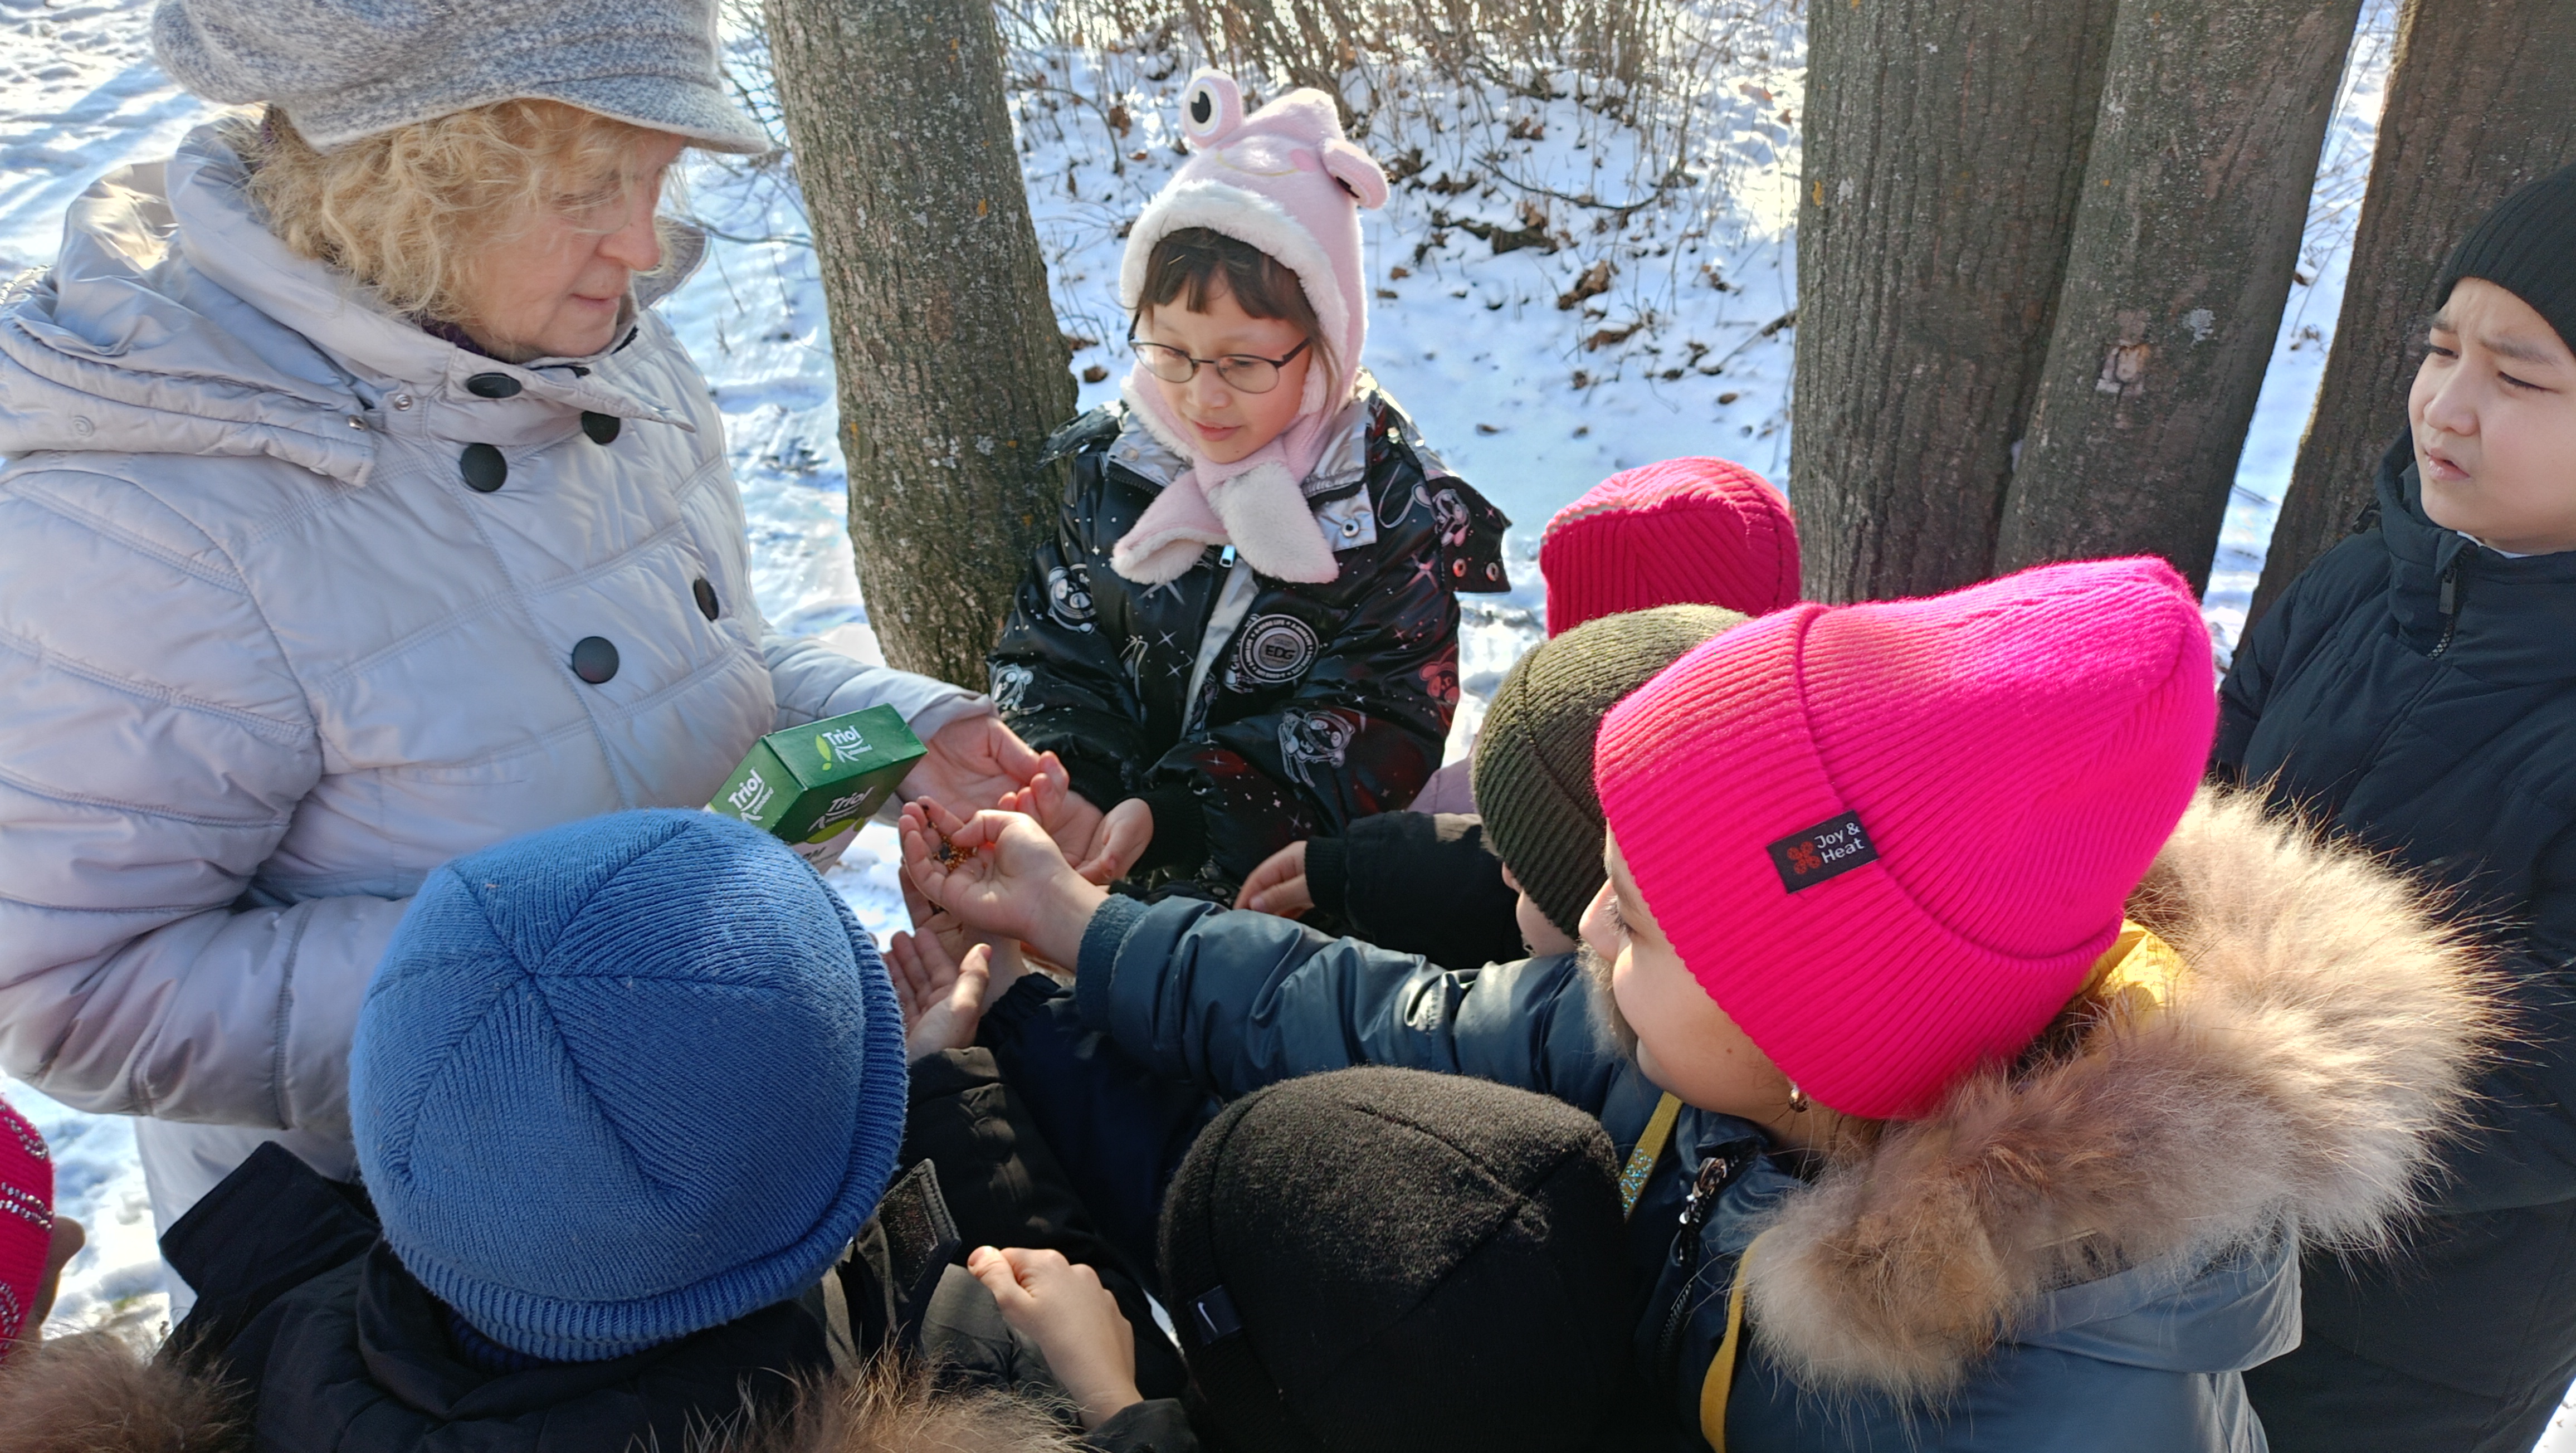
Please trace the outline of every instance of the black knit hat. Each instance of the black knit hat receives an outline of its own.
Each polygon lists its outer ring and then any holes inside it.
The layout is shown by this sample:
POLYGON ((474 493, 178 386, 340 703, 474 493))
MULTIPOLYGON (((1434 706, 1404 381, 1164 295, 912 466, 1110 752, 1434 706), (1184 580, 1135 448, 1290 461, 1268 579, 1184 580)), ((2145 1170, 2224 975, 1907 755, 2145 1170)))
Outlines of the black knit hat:
POLYGON ((1304 1077, 1262 1089, 1230 1105, 1196 1140, 1171 1184, 1161 1225, 1161 1276, 1192 1378, 1193 1419, 1226 1453, 1418 1453, 1435 1448, 1510 1453, 1634 1446, 1628 1435, 1645 1408, 1631 1368, 1634 1305, 1612 1146, 1597 1122, 1558 1100, 1469 1077, 1370 1066, 1304 1077))
POLYGON ((2457 281, 2477 277, 2502 286, 2542 315, 2571 350, 2576 350, 2576 166, 2570 166, 2508 195, 2457 247, 2445 267, 2436 290, 2437 299, 2446 303, 2457 281))
POLYGON ((1602 860, 1606 822, 1593 782, 1595 735, 1610 709, 1693 648, 1749 617, 1709 605, 1678 605, 1597 618, 1533 647, 1507 676, 1488 708, 1475 749, 1471 783, 1490 844, 1550 922, 1570 937, 1580 938, 1580 920, 1605 879, 1602 860))

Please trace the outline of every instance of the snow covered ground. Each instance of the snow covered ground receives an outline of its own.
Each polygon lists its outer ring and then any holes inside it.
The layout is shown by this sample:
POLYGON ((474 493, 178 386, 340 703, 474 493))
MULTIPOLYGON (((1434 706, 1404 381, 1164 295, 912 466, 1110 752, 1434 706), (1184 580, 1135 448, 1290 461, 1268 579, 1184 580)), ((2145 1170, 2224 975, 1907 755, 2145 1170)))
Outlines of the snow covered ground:
MULTIPOLYGON (((1462 740, 1502 673, 1538 634, 1537 531, 1554 510, 1615 469, 1681 454, 1722 454, 1779 479, 1787 465, 1803 31, 1765 0, 1695 0, 1684 82, 1633 97, 1571 73, 1461 86, 1419 70, 1383 69, 1364 141, 1399 177, 1390 206, 1365 220, 1375 308, 1368 363, 1450 462, 1513 518, 1513 592, 1471 599, 1462 655, 1462 740)), ((705 162, 689 176, 688 207, 720 234, 706 266, 664 306, 716 389, 749 515, 759 600, 772 621, 874 651, 849 551, 828 331, 805 224, 783 167, 705 162)), ((1178 164, 1171 102, 1192 66, 1174 47, 1084 44, 1054 10, 1024 1, 1006 12, 1024 174, 1085 407, 1114 397, 1124 365, 1114 287, 1122 227, 1178 164)), ((164 153, 211 110, 176 90, 148 57, 148 0, 0 0, 0 274, 51 260, 65 203, 110 167, 164 153)), ((2390 53, 2395 0, 2368 0, 2321 171, 2299 271, 2242 463, 2204 608, 2223 649, 2234 644, 2331 339, 2390 53)), ((130 1122, 86 1115, 0 1080, 55 1146, 61 1208, 90 1227, 91 1245, 72 1266, 54 1325, 64 1329, 166 1305, 130 1122)), ((890 833, 875 827, 856 844, 833 881, 872 928, 901 923, 890 833)), ((733 59, 758 94, 757 45, 741 36, 733 59)), ((2576 1453, 2576 1436, 2553 1430, 2549 1446, 2576 1453)))

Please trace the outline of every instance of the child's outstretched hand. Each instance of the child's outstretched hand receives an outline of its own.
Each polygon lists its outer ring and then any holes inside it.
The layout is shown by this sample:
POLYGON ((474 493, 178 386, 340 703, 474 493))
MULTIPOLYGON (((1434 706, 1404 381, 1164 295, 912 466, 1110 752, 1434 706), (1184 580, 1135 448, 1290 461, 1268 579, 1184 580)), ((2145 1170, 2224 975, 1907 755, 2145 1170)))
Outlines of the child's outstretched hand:
POLYGON ((1143 1400, 1135 1384, 1135 1333, 1091 1267, 1071 1263, 1053 1250, 997 1249, 987 1246, 972 1252, 966 1268, 990 1289, 1006 1321, 1039 1344, 1051 1370, 1075 1400, 1085 1430, 1094 1429, 1125 1408, 1143 1400))
POLYGON ((1076 874, 1054 842, 1033 818, 1014 812, 984 811, 962 821, 934 801, 916 800, 906 805, 899 820, 905 873, 931 903, 948 912, 973 933, 1023 940, 1050 962, 1069 965, 1078 962, 1082 934, 1106 893, 1076 874))
POLYGON ((904 1018, 908 1060, 945 1050, 966 1048, 973 1043, 992 976, 992 946, 976 942, 961 957, 954 956, 934 932, 897 933, 890 938, 885 955, 904 1018))
POLYGON ((1314 907, 1306 872, 1306 841, 1300 840, 1277 852, 1257 866, 1245 880, 1233 906, 1290 918, 1300 917, 1314 907))
POLYGON ((1036 819, 1069 860, 1081 864, 1093 855, 1092 846, 1100 836, 1104 815, 1102 809, 1071 789, 1069 773, 1054 752, 1040 753, 1038 770, 1024 786, 992 805, 1000 810, 1024 813, 1036 819))
POLYGON ((1084 859, 1077 869, 1086 879, 1104 886, 1126 876, 1150 846, 1156 825, 1150 805, 1141 798, 1127 798, 1106 812, 1084 859))

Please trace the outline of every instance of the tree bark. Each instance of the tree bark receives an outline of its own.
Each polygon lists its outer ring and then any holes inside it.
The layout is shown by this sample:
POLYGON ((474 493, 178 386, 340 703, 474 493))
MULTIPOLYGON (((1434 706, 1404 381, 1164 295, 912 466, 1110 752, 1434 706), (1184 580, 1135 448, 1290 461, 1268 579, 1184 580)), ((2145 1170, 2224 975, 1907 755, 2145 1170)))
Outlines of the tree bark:
POLYGON ((2471 4, 2408 0, 2403 13, 2370 177, 2327 367, 2248 613, 2247 630, 2299 573, 2345 535, 2370 499, 2378 458, 2406 423, 2406 392, 2421 354, 2425 319, 2436 303, 2431 290, 2451 249, 2502 197, 2576 159, 2576 4, 2566 0, 2480 0, 2471 4))
POLYGON ((2316 169, 2361 0, 2124 0, 2115 29, 2052 338, 1995 545, 1998 572, 2046 561, 2148 553, 2163 554, 2199 589, 2204 586, 2239 458, 2289 293, 2316 169))
POLYGON ((1799 232, 1799 296, 1792 466, 1810 598, 1835 600, 1937 593, 1987 575, 2016 441, 2045 355, 2117 0, 1817 0, 1809 8, 1810 67, 1799 232))
POLYGON ((1055 518, 1057 485, 1034 465, 1047 431, 1070 416, 1076 396, 1029 212, 1004 93, 1002 44, 986 0, 766 0, 771 50, 829 308, 848 478, 850 533, 873 627, 890 663, 982 690, 984 662, 1034 541, 1055 518))

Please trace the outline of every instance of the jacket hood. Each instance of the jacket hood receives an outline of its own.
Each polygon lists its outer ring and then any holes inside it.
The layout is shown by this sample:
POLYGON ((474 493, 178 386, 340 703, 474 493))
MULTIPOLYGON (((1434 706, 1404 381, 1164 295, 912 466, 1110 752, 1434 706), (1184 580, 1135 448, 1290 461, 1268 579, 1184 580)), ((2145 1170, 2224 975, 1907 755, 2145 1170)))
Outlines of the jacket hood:
POLYGON ((1959 1086, 1927 1120, 1889 1124, 1873 1143, 1786 1195, 1746 1270, 1747 1313, 1767 1354, 1810 1387, 1937 1398, 1999 1341, 2056 1346, 2115 1362, 2201 1372, 2248 1366, 2296 1345, 2299 1250, 2382 1246, 2417 1203, 2432 1142, 2454 1125, 2499 1024, 2498 997, 2470 941, 2435 917, 2426 894, 2354 848, 2323 845, 2298 821, 2264 818, 2260 797, 2203 789, 2130 901, 2130 915, 2165 939, 2188 967, 2162 987, 2163 1009, 2096 1012, 2015 1067, 1991 1069, 1959 1086))
MULTIPOLYGON (((0 456, 59 450, 275 457, 349 484, 363 484, 377 452, 383 395, 397 389, 419 395, 433 427, 445 410, 472 411, 473 429, 457 437, 506 444, 569 428, 582 411, 689 426, 682 414, 587 375, 591 360, 553 359, 509 365, 445 341, 373 303, 344 273, 292 253, 268 231, 246 191, 247 169, 214 123, 192 132, 171 159, 120 168, 90 187, 70 206, 55 267, 23 275, 0 291, 0 456), (464 388, 467 378, 493 372, 514 378, 522 392, 500 411, 464 388)), ((671 267, 638 283, 635 307, 647 305, 683 277, 703 245, 691 232, 671 267)))

